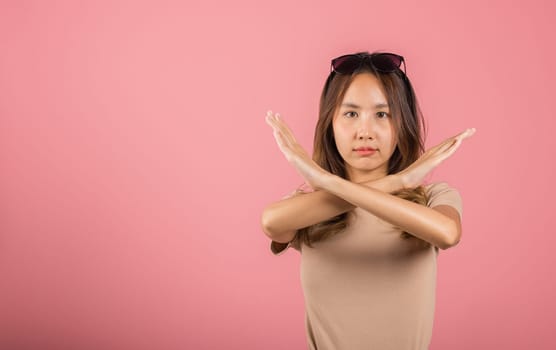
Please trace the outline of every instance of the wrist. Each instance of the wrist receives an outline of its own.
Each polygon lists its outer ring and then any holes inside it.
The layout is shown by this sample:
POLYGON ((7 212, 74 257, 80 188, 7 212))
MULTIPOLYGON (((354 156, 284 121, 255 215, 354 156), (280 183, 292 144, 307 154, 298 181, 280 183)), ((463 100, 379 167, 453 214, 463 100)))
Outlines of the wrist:
POLYGON ((319 186, 318 190, 322 190, 329 191, 332 186, 339 180, 337 179, 341 179, 340 177, 334 174, 330 173, 327 173, 323 178, 321 186, 319 186))
POLYGON ((402 189, 403 189, 403 183, 401 177, 397 174, 393 174, 391 175, 387 175, 383 177, 378 179, 361 182, 359 184, 372 188, 379 190, 386 193, 393 193, 402 189))
POLYGON ((407 188, 404 176, 403 175, 398 173, 398 174, 387 175, 390 177, 391 191, 392 192, 403 190, 407 188))

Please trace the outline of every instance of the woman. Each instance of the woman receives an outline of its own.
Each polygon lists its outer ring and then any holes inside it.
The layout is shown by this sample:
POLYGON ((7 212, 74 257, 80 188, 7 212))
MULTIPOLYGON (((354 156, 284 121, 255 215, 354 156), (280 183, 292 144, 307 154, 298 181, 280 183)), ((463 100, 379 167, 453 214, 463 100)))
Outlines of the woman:
POLYGON ((474 134, 475 129, 469 129, 424 152, 424 123, 412 85, 406 75, 404 58, 398 54, 379 52, 359 52, 332 59, 332 68, 321 95, 319 115, 315 133, 313 158, 309 157, 278 113, 267 112, 266 122, 272 127, 277 144, 286 158, 304 178, 311 191, 298 190, 264 209, 261 226, 271 240, 271 251, 277 255, 290 246, 301 252, 301 278, 306 308, 306 329, 309 349, 427 349, 431 339, 435 302, 436 260, 439 250, 455 246, 460 241, 462 204, 458 191, 445 182, 423 184, 426 175, 456 151, 463 140, 474 134))

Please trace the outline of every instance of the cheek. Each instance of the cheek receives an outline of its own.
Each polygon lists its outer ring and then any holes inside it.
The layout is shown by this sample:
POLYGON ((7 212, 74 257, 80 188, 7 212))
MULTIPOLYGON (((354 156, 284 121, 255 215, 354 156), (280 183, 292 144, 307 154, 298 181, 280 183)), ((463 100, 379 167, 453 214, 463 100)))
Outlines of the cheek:
POLYGON ((393 123, 391 123, 390 126, 389 135, 390 133, 390 144, 393 152, 394 148, 395 149, 397 142, 397 136, 396 129, 393 123))
POLYGON ((347 129, 345 125, 337 124, 334 127, 334 133, 336 144, 339 150, 341 151, 346 149, 347 148, 351 147, 350 142, 349 144, 350 136, 350 132, 348 128, 347 129))
POLYGON ((335 123, 334 126, 334 132, 338 139, 346 139, 349 135, 349 130, 348 125, 341 123, 335 123))
POLYGON ((395 149, 397 145, 397 141, 396 136, 394 133, 392 136, 391 143, 391 147, 393 151, 395 149))

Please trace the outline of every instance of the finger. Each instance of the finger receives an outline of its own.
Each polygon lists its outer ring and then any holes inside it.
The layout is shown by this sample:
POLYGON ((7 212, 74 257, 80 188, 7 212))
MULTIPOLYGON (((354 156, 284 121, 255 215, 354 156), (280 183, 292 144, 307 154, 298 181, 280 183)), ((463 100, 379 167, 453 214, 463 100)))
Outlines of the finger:
POLYGON ((461 145, 463 141, 463 137, 461 137, 457 139, 456 140, 452 146, 446 150, 445 154, 447 158, 448 157, 451 156, 461 145))
POLYGON ((290 161, 291 155, 291 154, 288 149, 288 146, 284 144, 283 140, 281 138, 280 134, 276 133, 274 135, 279 148, 282 153, 288 161, 290 161))
MULTIPOLYGON (((467 129, 456 136, 455 140, 459 143, 458 146, 459 148, 459 144, 465 139, 471 136, 475 133, 475 129, 474 128, 470 128, 468 129, 467 129)), ((450 145, 453 146, 454 144, 450 145)))
POLYGON ((279 142, 280 140, 281 148, 282 150, 288 160, 295 154, 295 150, 292 146, 291 144, 285 136, 279 129, 277 132, 276 130, 276 137, 277 135, 279 142))
POLYGON ((268 110, 266 115, 265 118, 265 122, 270 125, 272 126, 272 119, 271 121, 272 117, 272 111, 270 110, 268 110))
POLYGON ((265 118, 265 122, 272 127, 273 127, 273 123, 270 116, 267 115, 265 118))
POLYGON ((465 139, 475 134, 476 130, 475 128, 470 128, 466 130, 462 133, 462 139, 465 139))
POLYGON ((274 114, 267 114, 265 118, 265 120, 274 130, 279 131, 282 129, 277 120, 274 114))
POLYGON ((280 134, 279 129, 276 125, 274 120, 272 116, 266 116, 265 121, 266 119, 267 124, 272 128, 273 132, 273 134, 277 142, 281 142, 279 135, 280 134))
POLYGON ((451 137, 447 139, 434 147, 430 149, 430 152, 435 155, 440 154, 445 151, 451 146, 452 146, 455 141, 456 140, 452 137, 451 137))
POLYGON ((476 129, 474 128, 469 128, 461 132, 452 138, 459 138, 464 139, 471 136, 475 133, 476 129))
POLYGON ((432 152, 437 153, 445 151, 445 150, 454 145, 455 140, 459 139, 463 139, 467 138, 471 136, 475 133, 476 129, 474 128, 469 128, 451 137, 450 137, 431 149, 432 152))
POLYGON ((435 146, 430 148, 430 152, 436 153, 444 151, 446 148, 453 144, 454 141, 458 136, 460 134, 449 137, 441 142, 435 146))
POLYGON ((297 143, 297 141, 291 130, 287 125, 278 112, 276 115, 276 119, 278 127, 279 127, 288 143, 292 146, 297 143))
POLYGON ((457 139, 453 146, 446 151, 446 158, 450 157, 451 155, 455 153, 455 152, 460 146, 463 140, 463 139, 459 138, 461 139, 457 139))
POLYGON ((285 152, 287 147, 287 146, 284 142, 283 138, 279 131, 275 130, 273 134, 275 138, 277 143, 282 151, 283 152, 285 152))
POLYGON ((283 128, 279 123, 274 115, 267 115, 265 118, 266 122, 272 127, 274 131, 283 134, 283 128))
POLYGON ((295 142, 295 138, 292 142, 292 139, 288 136, 288 132, 287 127, 286 128, 282 122, 281 124, 279 120, 274 114, 273 116, 267 117, 271 126, 272 126, 275 132, 279 137, 280 141, 282 145, 287 147, 290 149, 292 149, 295 142))
POLYGON ((453 150, 450 150, 450 152, 454 153, 456 149, 459 148, 464 139, 465 139, 473 135, 476 131, 476 129, 474 128, 470 128, 461 133, 457 140, 456 144, 453 145, 453 150))

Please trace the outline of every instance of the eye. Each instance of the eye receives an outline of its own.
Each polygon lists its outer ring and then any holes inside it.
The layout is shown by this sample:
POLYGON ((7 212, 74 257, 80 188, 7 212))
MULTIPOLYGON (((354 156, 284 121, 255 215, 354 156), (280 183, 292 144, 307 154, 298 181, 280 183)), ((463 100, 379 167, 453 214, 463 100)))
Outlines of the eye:
POLYGON ((350 114, 351 113, 355 113, 356 115, 356 112, 351 111, 347 111, 349 112, 344 113, 344 116, 346 116, 350 114))
POLYGON ((378 112, 377 115, 382 115, 385 117, 380 119, 383 119, 389 116, 389 114, 385 112, 378 112))

